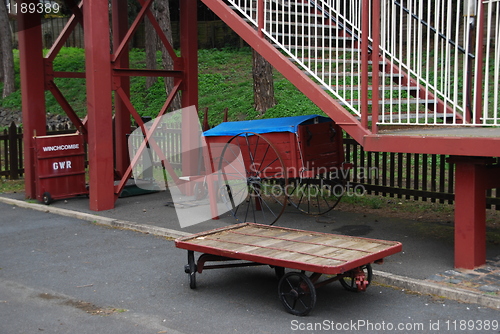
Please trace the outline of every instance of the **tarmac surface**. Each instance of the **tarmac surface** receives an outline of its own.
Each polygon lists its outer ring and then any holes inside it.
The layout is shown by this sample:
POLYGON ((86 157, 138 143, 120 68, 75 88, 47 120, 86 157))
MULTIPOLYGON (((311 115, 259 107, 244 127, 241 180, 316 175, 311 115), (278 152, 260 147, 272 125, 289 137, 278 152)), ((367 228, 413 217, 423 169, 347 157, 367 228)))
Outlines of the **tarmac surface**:
MULTIPOLYGON (((401 241, 404 251, 386 258, 383 264, 374 266, 374 281, 386 285, 463 302, 476 304, 500 310, 500 245, 492 241, 487 241, 487 262, 484 266, 471 270, 454 269, 453 264, 453 228, 442 224, 374 216, 335 210, 321 216, 308 216, 299 212, 292 207, 288 207, 275 225, 306 230, 388 240, 401 241)), ((63 200, 58 200, 47 206, 34 201, 25 201, 23 193, 0 195, 0 202, 12 205, 79 219, 99 224, 133 230, 160 236, 175 238, 233 224, 236 220, 228 214, 222 215, 219 220, 211 220, 185 228, 181 228, 168 192, 159 192, 145 195, 121 198, 116 201, 114 209, 100 212, 91 211, 88 207, 88 199, 84 196, 63 200)), ((193 210, 188 204, 184 210, 193 210)))
MULTIPOLYGON (((273 270, 267 266, 208 270, 199 275, 196 289, 190 289, 183 269, 186 262, 186 251, 175 247, 172 239, 108 226, 104 222, 121 222, 104 217, 84 220, 68 216, 75 211, 62 211, 57 214, 0 202, 0 334, 35 333, 178 334, 221 334, 250 333, 254 334, 317 333, 324 332, 368 334, 379 333, 500 333, 498 310, 474 304, 458 302, 444 298, 414 293, 374 282, 364 293, 349 292, 336 282, 317 289, 317 304, 308 316, 300 317, 287 313, 279 301, 276 289, 278 281, 273 270)), ((150 231, 165 231, 150 227, 150 231)))

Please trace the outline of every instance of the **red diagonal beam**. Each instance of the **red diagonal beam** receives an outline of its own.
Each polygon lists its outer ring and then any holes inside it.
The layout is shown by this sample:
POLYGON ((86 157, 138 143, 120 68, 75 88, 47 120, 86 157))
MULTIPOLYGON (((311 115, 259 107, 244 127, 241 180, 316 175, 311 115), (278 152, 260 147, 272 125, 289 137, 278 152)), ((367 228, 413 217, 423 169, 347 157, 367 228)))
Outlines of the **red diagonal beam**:
POLYGON ((135 32, 143 19, 146 13, 149 9, 151 5, 153 0, 147 0, 147 2, 143 6, 129 29, 127 33, 116 50, 112 58, 112 62, 116 62, 116 61, 121 55, 123 51, 128 44, 132 36, 135 32))
POLYGON ((70 17, 65 26, 50 49, 45 58, 52 62, 55 58, 64 44, 67 40, 77 24, 80 23, 83 27, 83 18, 81 10, 83 4, 83 0, 79 5, 74 7, 75 9, 73 10, 74 14, 70 17))
POLYGON ((66 3, 70 9, 73 13, 73 14, 82 25, 83 27, 83 14, 81 8, 82 8, 83 0, 78 5, 77 1, 73 0, 65 0, 66 3))
POLYGON ((75 126, 84 136, 87 141, 86 135, 87 137, 87 130, 84 124, 76 114, 74 110, 65 98, 62 93, 52 79, 49 83, 48 88, 67 115, 75 126))
POLYGON ((147 142, 152 145, 158 155, 162 158, 164 165, 176 184, 178 184, 182 182, 177 176, 174 170, 164 156, 163 153, 156 143, 151 137, 161 120, 161 116, 165 114, 167 109, 177 93, 180 87, 182 81, 180 79, 173 88, 158 115, 155 119, 150 129, 146 131, 144 123, 130 101, 130 100, 122 89, 118 88, 116 92, 124 102, 124 104, 133 116, 137 123, 141 128, 145 137, 144 141, 141 144, 135 156, 131 160, 130 166, 127 169, 120 182, 115 188, 115 194, 120 194, 132 172, 133 167, 135 166, 139 159, 140 155, 147 146, 147 142))
MULTIPOLYGON (((157 35, 160 39, 165 47, 171 58, 174 60, 178 58, 172 46, 168 40, 165 34, 159 25, 156 19, 151 11, 147 11, 147 14, 148 18, 152 24, 157 33, 157 35)), ((139 2, 143 7, 145 3, 145 1, 143 0, 139 0, 139 2)))

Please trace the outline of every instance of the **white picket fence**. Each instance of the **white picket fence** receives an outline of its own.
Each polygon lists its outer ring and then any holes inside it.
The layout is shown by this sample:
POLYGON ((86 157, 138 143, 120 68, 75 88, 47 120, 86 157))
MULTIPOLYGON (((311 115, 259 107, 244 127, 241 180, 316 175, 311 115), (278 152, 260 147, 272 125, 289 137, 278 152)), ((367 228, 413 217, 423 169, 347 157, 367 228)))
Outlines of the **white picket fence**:
POLYGON ((378 124, 472 125, 499 126, 500 62, 500 0, 477 1, 473 0, 305 0, 301 1, 289 0, 228 0, 229 5, 257 29, 261 29, 266 38, 284 53, 351 112, 360 117, 364 111, 378 116, 378 124), (369 110, 363 111, 361 107, 363 97, 368 99, 369 110), (362 91, 363 82, 370 80, 368 91, 362 91))

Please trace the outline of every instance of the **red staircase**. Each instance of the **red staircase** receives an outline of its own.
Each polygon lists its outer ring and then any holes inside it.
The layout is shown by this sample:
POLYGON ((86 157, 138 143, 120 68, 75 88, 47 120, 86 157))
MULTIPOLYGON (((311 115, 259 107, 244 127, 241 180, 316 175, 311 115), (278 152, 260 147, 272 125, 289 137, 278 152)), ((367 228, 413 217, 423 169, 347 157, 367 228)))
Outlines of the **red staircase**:
MULTIPOLYGON (((466 88, 456 85, 449 88, 439 88, 432 81, 443 80, 430 72, 439 72, 441 64, 426 65, 425 72, 412 69, 411 64, 421 65, 431 57, 425 54, 421 57, 410 47, 402 50, 405 43, 416 44, 409 35, 399 41, 397 48, 390 43, 397 44, 383 34, 392 28, 383 27, 388 15, 407 15, 408 19, 392 25, 407 25, 406 29, 423 30, 422 25, 432 34, 432 26, 415 17, 411 10, 396 2, 391 2, 393 12, 389 13, 381 5, 382 1, 339 1, 327 2, 320 0, 276 1, 264 0, 251 1, 231 0, 226 3, 216 0, 202 0, 211 9, 311 100, 368 150, 383 151, 490 156, 500 156, 500 130, 491 129, 482 135, 471 132, 471 125, 489 126, 479 117, 467 117, 469 110, 463 98, 457 98, 457 92, 466 88), (439 128, 439 132, 430 134, 429 126, 439 128), (460 137, 460 147, 456 144, 460 137)), ((444 85, 453 85, 455 71, 451 62, 444 65, 452 68, 442 70, 447 81, 444 85)), ((446 39, 445 49, 454 42, 449 38, 440 37, 435 40, 446 39)))

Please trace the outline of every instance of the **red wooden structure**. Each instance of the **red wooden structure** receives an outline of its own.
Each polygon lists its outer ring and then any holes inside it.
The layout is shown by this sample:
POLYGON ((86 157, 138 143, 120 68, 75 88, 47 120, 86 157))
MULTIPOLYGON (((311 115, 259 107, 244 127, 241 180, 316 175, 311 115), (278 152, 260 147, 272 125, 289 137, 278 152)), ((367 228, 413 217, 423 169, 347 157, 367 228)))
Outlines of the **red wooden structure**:
MULTIPOLYGON (((343 8, 331 8, 327 2, 303 0, 293 1, 238 1, 202 0, 208 7, 350 135, 370 151, 446 154, 455 157, 451 160, 456 166, 455 267, 472 268, 485 263, 485 193, 488 188, 499 187, 496 159, 490 157, 500 157, 500 130, 477 128, 497 121, 497 117, 480 113, 489 106, 483 103, 486 85, 480 85, 489 78, 483 77, 484 54, 476 50, 490 50, 489 41, 500 38, 481 28, 489 19, 489 6, 499 5, 480 2, 465 13, 457 11, 457 19, 475 22, 465 28, 465 47, 453 46, 464 60, 462 72, 471 73, 463 90, 471 94, 459 107, 452 103, 454 96, 447 97, 423 84, 427 75, 413 70, 401 60, 395 60, 383 38, 382 30, 399 32, 385 16, 394 15, 408 20, 398 26, 425 25, 426 36, 436 36, 435 46, 445 42, 447 51, 453 39, 442 35, 440 27, 435 28, 427 21, 415 19, 418 10, 414 12, 397 2, 371 1, 341 1, 343 8), (343 49, 344 57, 337 65, 343 65, 326 79, 327 68, 325 59, 317 59, 317 54, 327 55, 320 47, 341 47, 347 42, 354 51, 343 49), (355 63, 359 76, 359 87, 347 86, 333 88, 332 76, 340 74, 347 66, 355 63), (425 125, 436 125, 439 120, 450 121, 454 128, 440 126, 438 130, 390 127, 384 125, 402 125, 409 118, 418 120, 425 119, 425 125), (380 79, 388 77, 406 87, 407 95, 387 98, 380 89, 388 83, 380 79), (290 26, 282 31, 275 30, 287 24, 299 25, 299 21, 309 35, 299 40, 290 26), (297 54, 288 44, 298 44, 298 40, 310 42, 311 53, 297 54), (408 107, 406 114, 401 113, 402 101, 424 103, 424 110, 408 107), (323 41, 315 30, 320 23, 324 31, 339 31, 335 36, 330 33, 323 41), (355 102, 350 94, 358 88, 359 100, 355 102), (306 63, 314 65, 320 72, 311 70, 306 63), (353 61, 345 61, 347 52, 353 61), (395 104, 399 114, 393 113, 395 104), (327 83, 322 88, 317 82, 327 83), (312 22, 313 17, 321 21, 312 22)), ((95 210, 111 209, 130 174, 135 157, 128 157, 125 136, 130 127, 130 115, 142 127, 139 115, 130 102, 129 76, 169 76, 175 78, 175 84, 158 115, 164 114, 175 95, 182 90, 182 106, 197 105, 197 4, 195 0, 180 0, 180 56, 176 55, 150 10, 153 0, 137 0, 143 8, 129 27, 126 1, 112 0, 111 10, 106 0, 87 0, 79 4, 74 0, 66 0, 74 14, 47 55, 43 57, 40 18, 39 14, 19 13, 19 42, 25 137, 26 197, 35 198, 35 164, 33 135, 45 135, 45 90, 51 92, 86 139, 89 148, 90 176, 90 209, 95 210), (149 19, 174 62, 174 70, 129 69, 127 45, 142 19, 149 19), (84 27, 86 63, 86 73, 65 73, 54 71, 51 63, 77 23, 84 27), (81 122, 54 82, 55 77, 86 78, 88 114, 85 121, 81 122), (111 26, 113 31, 111 52, 109 33, 111 26)), ((194 175, 192 159, 197 157, 184 156, 185 175, 194 175)), ((190 142, 189 131, 183 131, 184 140, 190 142)), ((411 1, 416 9, 425 2, 411 1)), ((390 85, 391 94, 401 90, 390 85)), ((38 0, 21 0, 20 3, 34 3, 38 0)), ((304 50, 304 46, 292 45, 294 49, 304 50)), ((418 50, 409 50, 409 54, 420 54, 418 50)), ((426 43, 412 43, 404 44, 422 46, 426 43)), ((454 77, 451 66, 448 77, 454 77)), ((188 128, 190 123, 186 120, 182 123, 188 128)))
MULTIPOLYGON (((89 149, 90 181, 89 188, 90 208, 97 211, 111 209, 131 173, 131 163, 137 159, 128 155, 126 134, 130 133, 131 117, 143 128, 143 122, 130 101, 129 76, 175 77, 174 86, 158 115, 163 116, 177 92, 182 91, 182 102, 184 106, 197 105, 198 94, 197 77, 197 6, 194 0, 182 1, 180 7, 182 15, 180 24, 181 44, 181 55, 177 56, 151 11, 152 0, 138 0, 143 7, 132 24, 128 24, 127 1, 112 0, 110 23, 108 1, 86 1, 84 6, 83 1, 79 4, 72 0, 66 2, 74 14, 45 57, 42 53, 42 40, 40 14, 19 11, 19 39, 23 100, 23 121, 25 129, 26 185, 26 197, 35 198, 35 182, 33 144, 33 136, 45 135, 45 102, 44 91, 48 90, 52 93, 80 132, 85 136, 89 149), (173 60, 175 67, 171 70, 129 69, 128 43, 140 24, 144 19, 149 19, 156 31, 159 38, 173 60), (84 73, 55 72, 52 65, 59 51, 77 24, 84 26, 86 69, 84 73), (88 115, 85 121, 81 121, 54 82, 56 77, 77 78, 86 78, 88 115), (110 52, 110 39, 108 34, 112 27, 113 52, 110 52)), ((185 156, 185 173, 193 173, 189 168, 196 165, 189 162, 193 157, 185 156)), ((198 138, 189 138, 190 131, 183 131, 183 141, 198 140, 198 138)), ((21 3, 37 3, 37 0, 25 0, 21 3)), ((184 126, 189 127, 189 120, 183 120, 184 126)))

